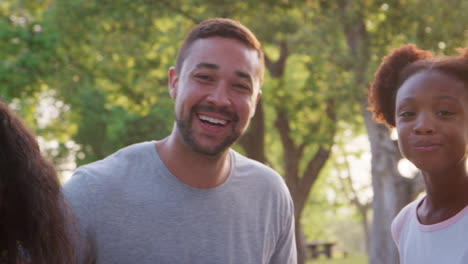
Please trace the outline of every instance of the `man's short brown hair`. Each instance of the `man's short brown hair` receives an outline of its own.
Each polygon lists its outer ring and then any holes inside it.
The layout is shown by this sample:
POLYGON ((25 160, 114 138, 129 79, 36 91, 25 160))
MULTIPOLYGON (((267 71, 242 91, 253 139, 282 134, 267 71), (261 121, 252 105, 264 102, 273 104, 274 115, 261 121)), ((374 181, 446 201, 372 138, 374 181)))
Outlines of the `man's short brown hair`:
POLYGON ((180 74, 185 58, 187 57, 190 47, 196 40, 213 37, 220 37, 238 40, 243 43, 248 47, 257 51, 260 62, 260 68, 259 75, 261 84, 263 83, 264 73, 264 55, 259 41, 251 31, 240 23, 231 19, 221 18, 215 18, 213 19, 209 19, 202 22, 193 28, 186 37, 178 52, 176 64, 176 71, 180 74))

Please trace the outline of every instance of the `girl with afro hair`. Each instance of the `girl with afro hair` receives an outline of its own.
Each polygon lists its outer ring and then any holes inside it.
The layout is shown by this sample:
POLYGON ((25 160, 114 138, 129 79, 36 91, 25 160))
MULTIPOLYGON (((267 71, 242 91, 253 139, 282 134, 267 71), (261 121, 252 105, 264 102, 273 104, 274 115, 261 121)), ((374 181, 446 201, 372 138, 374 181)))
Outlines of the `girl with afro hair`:
POLYGON ((468 264, 468 172, 467 161, 468 139, 468 49, 462 50, 461 56, 437 59, 428 51, 418 49, 415 45, 404 45, 384 58, 376 73, 369 94, 369 104, 375 120, 385 123, 390 127, 395 127, 398 135, 398 143, 401 153, 422 172, 426 189, 426 195, 403 208, 393 221, 391 228, 393 238, 398 248, 401 264, 427 263, 468 264))
POLYGON ((72 234, 75 234, 71 214, 65 202, 56 172, 50 163, 42 156, 37 142, 33 134, 27 129, 19 118, 10 110, 6 104, 0 101, 0 264, 71 264, 76 263, 74 255, 72 234))

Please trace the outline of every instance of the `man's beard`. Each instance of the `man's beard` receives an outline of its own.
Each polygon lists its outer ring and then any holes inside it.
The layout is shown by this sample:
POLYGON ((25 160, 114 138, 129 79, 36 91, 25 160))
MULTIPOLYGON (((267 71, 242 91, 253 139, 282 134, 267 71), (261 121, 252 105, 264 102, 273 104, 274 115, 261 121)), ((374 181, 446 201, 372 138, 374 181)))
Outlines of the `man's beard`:
POLYGON ((237 126, 238 120, 238 116, 234 113, 228 110, 216 108, 212 106, 206 105, 196 105, 191 108, 189 119, 187 120, 181 120, 176 118, 176 123, 182 137, 187 145, 194 151, 201 154, 213 156, 217 155, 229 148, 240 136, 240 132, 235 130, 237 126), (198 118, 195 113, 199 111, 217 113, 221 114, 229 118, 232 122, 231 127, 231 133, 220 143, 212 147, 206 147, 199 144, 193 134, 192 128, 193 118, 198 118))

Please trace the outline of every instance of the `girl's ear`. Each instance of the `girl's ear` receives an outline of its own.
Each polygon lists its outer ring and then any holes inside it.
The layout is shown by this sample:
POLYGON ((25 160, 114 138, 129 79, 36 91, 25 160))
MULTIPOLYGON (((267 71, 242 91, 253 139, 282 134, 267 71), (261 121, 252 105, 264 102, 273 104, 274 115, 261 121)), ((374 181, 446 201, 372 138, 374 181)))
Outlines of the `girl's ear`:
POLYGON ((173 99, 176 99, 177 95, 177 86, 179 77, 177 72, 176 71, 175 67, 170 67, 168 72, 168 76, 169 78, 168 83, 170 95, 173 99))

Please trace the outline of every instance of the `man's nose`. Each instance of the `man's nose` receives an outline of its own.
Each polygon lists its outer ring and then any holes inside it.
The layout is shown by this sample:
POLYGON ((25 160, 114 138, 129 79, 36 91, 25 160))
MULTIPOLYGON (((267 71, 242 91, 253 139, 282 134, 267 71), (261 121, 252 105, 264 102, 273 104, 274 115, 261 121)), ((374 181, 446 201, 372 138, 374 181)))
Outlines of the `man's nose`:
POLYGON ((225 82, 221 81, 210 91, 210 93, 207 98, 208 103, 219 106, 227 106, 231 104, 231 101, 229 93, 229 88, 228 86, 225 82))

